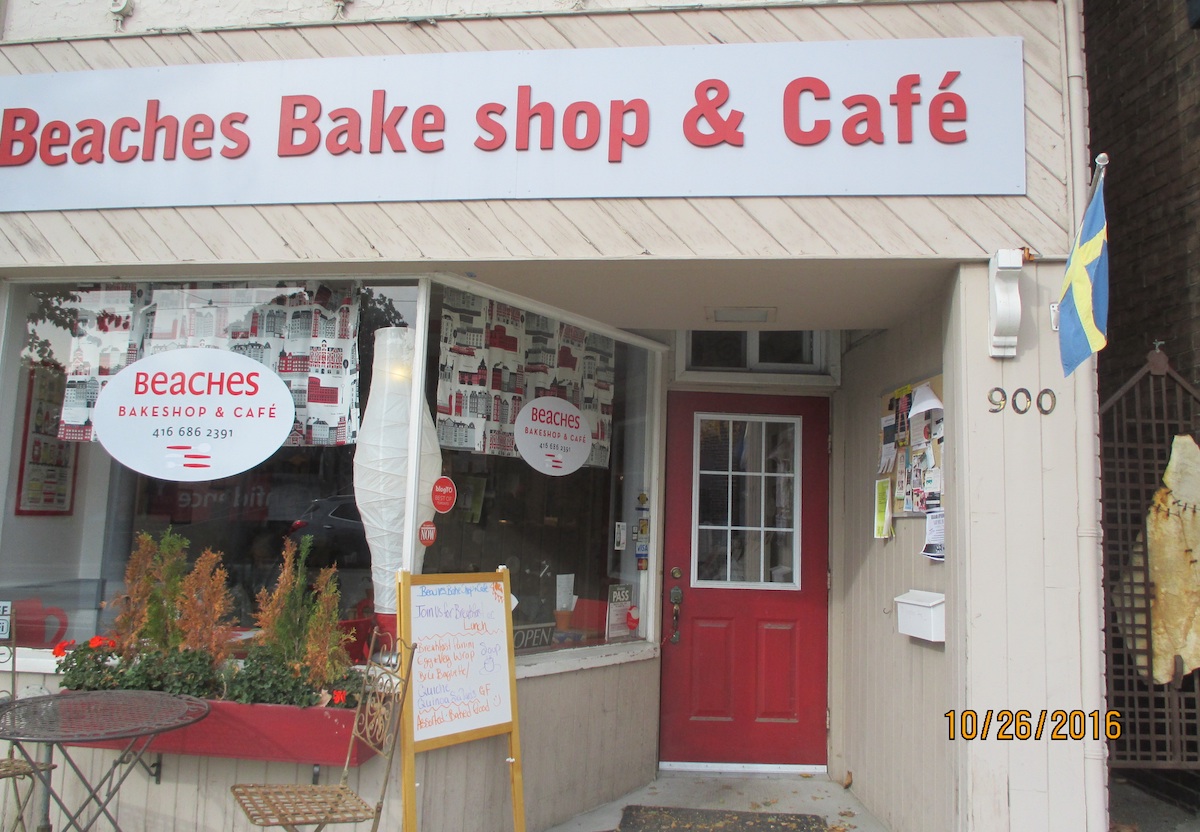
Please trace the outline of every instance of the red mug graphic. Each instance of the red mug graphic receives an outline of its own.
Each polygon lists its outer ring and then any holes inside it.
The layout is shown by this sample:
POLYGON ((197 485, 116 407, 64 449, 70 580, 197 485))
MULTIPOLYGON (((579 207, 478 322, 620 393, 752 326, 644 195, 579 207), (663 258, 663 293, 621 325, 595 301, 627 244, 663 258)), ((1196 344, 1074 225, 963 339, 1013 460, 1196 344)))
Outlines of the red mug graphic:
POLYGON ((68 617, 63 608, 44 606, 39 598, 13 601, 13 617, 16 642, 20 646, 44 648, 54 646, 62 640, 68 630, 68 617), (47 637, 53 629, 53 634, 47 637))

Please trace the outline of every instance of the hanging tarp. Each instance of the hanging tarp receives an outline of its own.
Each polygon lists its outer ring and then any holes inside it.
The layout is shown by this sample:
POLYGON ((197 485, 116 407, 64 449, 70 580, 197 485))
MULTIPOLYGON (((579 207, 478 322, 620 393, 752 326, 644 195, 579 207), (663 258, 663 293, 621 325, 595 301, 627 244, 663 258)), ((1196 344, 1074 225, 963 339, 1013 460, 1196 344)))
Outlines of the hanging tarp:
POLYGON ((1168 683, 1200 666, 1200 450, 1191 436, 1175 436, 1162 487, 1156 493, 1147 515, 1147 547, 1150 579, 1154 589, 1150 605, 1153 658, 1152 667, 1154 682, 1161 684, 1168 683))
POLYGON ((587 465, 607 468, 611 446, 612 410, 615 370, 615 344, 613 339, 561 321, 463 291, 446 288, 442 305, 437 408, 437 436, 442 447, 498 456, 519 457, 512 428, 524 403, 546 395, 569 401, 587 417, 593 441, 587 465))
POLYGON ((258 361, 278 374, 290 390, 296 410, 294 426, 285 445, 343 445, 356 443, 359 426, 358 389, 358 299, 354 292, 317 283, 289 287, 176 285, 160 287, 128 286, 79 291, 69 356, 60 438, 81 441, 92 441, 92 408, 106 381, 128 364, 145 357, 184 347, 209 348, 237 353, 258 361))

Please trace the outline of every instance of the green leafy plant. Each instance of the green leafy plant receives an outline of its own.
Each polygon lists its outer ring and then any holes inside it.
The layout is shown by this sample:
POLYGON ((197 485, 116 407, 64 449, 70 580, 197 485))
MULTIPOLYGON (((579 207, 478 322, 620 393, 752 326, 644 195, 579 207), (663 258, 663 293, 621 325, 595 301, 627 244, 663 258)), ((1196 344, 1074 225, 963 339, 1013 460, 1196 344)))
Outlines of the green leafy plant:
POLYGON ((94 636, 87 644, 76 646, 74 640, 61 642, 54 649, 62 687, 75 690, 109 690, 123 688, 122 677, 117 659, 116 644, 112 639, 102 636, 94 636))
POLYGON ((241 661, 229 656, 233 606, 221 554, 207 549, 189 568, 186 539, 168 530, 157 539, 146 533, 139 534, 126 571, 126 593, 114 601, 118 612, 112 634, 94 637, 84 646, 65 641, 55 648, 63 687, 76 690, 143 689, 252 703, 354 707, 361 675, 354 671, 344 643, 351 638, 338 628, 339 593, 335 566, 321 570, 310 588, 305 565, 312 538, 284 542, 280 572, 274 587, 260 591, 255 622, 259 629, 241 661))

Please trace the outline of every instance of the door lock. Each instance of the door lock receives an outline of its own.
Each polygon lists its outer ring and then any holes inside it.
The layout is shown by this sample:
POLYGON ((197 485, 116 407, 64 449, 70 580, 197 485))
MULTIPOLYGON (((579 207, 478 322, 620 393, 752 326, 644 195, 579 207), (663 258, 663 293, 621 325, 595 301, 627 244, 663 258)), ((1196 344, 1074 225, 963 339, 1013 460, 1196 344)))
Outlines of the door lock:
POLYGON ((683 596, 682 589, 678 586, 674 586, 670 589, 669 596, 669 600, 673 607, 672 616, 672 632, 670 638, 670 643, 678 643, 680 640, 679 623, 680 607, 683 596))

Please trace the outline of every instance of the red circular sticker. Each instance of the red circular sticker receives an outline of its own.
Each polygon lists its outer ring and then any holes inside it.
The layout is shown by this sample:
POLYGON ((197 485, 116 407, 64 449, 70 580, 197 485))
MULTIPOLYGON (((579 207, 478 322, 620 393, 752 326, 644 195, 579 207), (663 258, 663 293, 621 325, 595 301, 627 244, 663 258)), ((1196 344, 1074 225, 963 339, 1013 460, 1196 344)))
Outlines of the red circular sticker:
POLYGON ((432 488, 432 504, 436 511, 443 514, 448 512, 455 506, 457 495, 456 486, 449 477, 443 476, 437 479, 432 488))
POLYGON ((435 524, 431 521, 425 521, 418 527, 418 539, 421 544, 428 547, 436 541, 437 531, 435 524))

